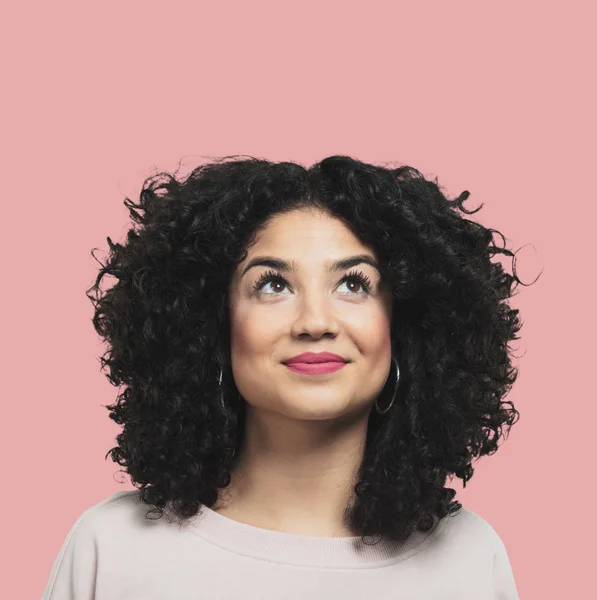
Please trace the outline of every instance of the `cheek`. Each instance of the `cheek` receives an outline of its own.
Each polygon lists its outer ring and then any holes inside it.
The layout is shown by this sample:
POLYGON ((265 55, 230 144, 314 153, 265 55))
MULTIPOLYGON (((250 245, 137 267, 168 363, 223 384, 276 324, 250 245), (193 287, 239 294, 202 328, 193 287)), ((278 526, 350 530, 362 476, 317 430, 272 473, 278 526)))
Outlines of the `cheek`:
POLYGON ((384 312, 378 311, 368 317, 365 322, 360 324, 357 330, 355 330, 355 339, 359 340, 363 354, 375 358, 383 355, 391 349, 391 334, 390 329, 391 321, 390 316, 384 312))
POLYGON ((391 295, 386 294, 382 303, 377 312, 373 315, 371 325, 376 337, 380 343, 390 346, 391 344, 391 330, 393 315, 393 308, 391 295))
POLYGON ((391 337, 391 314, 380 311, 369 317, 367 328, 362 328, 359 332, 358 338, 360 346, 361 360, 360 367, 368 382, 368 391, 373 395, 378 394, 386 383, 391 363, 392 348, 391 337))
POLYGON ((270 318, 266 319, 260 318, 256 318, 254 314, 238 312, 231 314, 231 347, 232 351, 243 357, 256 356, 270 353, 276 329, 274 321, 270 318))

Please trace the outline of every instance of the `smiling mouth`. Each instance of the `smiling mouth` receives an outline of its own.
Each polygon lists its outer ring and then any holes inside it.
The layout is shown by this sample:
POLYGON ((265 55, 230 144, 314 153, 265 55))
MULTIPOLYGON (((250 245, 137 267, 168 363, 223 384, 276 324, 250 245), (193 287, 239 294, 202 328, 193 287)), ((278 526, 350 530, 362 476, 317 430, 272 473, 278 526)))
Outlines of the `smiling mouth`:
POLYGON ((287 368, 295 372, 304 374, 317 375, 331 373, 335 372, 343 368, 348 363, 344 362, 330 361, 331 362, 307 363, 303 363, 297 362, 288 364, 284 363, 287 368))

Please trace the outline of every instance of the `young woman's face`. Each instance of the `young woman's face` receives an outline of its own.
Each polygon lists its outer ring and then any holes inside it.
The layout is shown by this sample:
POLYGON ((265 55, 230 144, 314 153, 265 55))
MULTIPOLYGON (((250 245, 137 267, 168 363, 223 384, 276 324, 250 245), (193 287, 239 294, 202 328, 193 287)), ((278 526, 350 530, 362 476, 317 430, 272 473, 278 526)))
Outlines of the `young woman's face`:
POLYGON ((232 369, 235 383, 242 397, 254 408, 280 413, 294 419, 323 420, 369 410, 386 383, 391 367, 390 325, 392 314, 391 293, 373 265, 362 263, 337 270, 328 270, 329 264, 362 254, 377 262, 377 255, 362 243, 341 221, 323 213, 301 210, 274 217, 250 248, 246 259, 237 267, 229 287, 232 369), (348 361, 341 369, 325 374, 302 373, 292 370, 283 363, 299 353, 333 352, 348 361), (261 264, 251 265, 259 256, 294 263, 296 270, 284 270, 261 264))

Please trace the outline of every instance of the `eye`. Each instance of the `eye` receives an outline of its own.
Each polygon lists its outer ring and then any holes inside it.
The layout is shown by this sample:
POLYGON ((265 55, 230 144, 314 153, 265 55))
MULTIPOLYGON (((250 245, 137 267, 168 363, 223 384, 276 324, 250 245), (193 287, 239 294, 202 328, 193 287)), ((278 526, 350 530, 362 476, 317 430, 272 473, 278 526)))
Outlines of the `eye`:
POLYGON ((276 282, 276 284, 285 285, 287 284, 286 280, 278 273, 271 270, 269 270, 262 274, 253 286, 253 289, 259 293, 265 285, 276 282))
POLYGON ((346 275, 342 278, 341 283, 349 281, 355 281, 361 286, 363 290, 362 294, 369 294, 371 290, 371 283, 370 278, 361 271, 356 272, 352 271, 346 275))
MULTIPOLYGON (((362 271, 352 271, 346 275, 341 279, 340 284, 350 281, 355 281, 362 287, 363 291, 361 292, 357 292, 356 295, 363 294, 369 295, 371 288, 371 283, 370 278, 365 275, 362 271)), ((262 274, 253 287, 254 290, 260 292, 267 284, 272 283, 279 285, 287 285, 286 279, 277 272, 270 270, 262 274)), ((272 294, 265 294, 268 295, 278 295, 274 293, 272 294)))

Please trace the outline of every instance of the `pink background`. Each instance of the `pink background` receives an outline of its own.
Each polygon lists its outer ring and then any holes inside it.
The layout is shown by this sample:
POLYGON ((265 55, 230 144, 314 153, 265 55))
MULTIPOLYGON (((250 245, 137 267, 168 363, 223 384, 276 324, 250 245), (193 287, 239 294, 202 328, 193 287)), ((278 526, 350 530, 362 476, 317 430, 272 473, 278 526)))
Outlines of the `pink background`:
POLYGON ((470 207, 486 204, 473 218, 505 233, 510 249, 520 249, 515 266, 524 282, 531 283, 543 268, 543 276, 513 299, 524 321, 517 353, 520 376, 510 396, 522 417, 498 453, 480 461, 466 491, 454 480, 460 502, 488 520, 505 542, 522 599, 594 598, 594 519, 595 327, 595 182, 595 4, 590 2, 311 2, 120 2, 3 2, 0 11, 2 71, 2 311, 2 401, 3 514, 1 598, 39 598, 53 562, 72 524, 82 511, 116 491, 133 487, 106 455, 120 430, 102 406, 114 401, 117 393, 100 370, 98 357, 104 349, 91 325, 92 305, 83 292, 93 283, 98 266, 89 251, 97 246, 99 259, 107 255, 106 235, 121 241, 129 225, 124 196, 137 200, 143 179, 157 170, 173 170, 182 158, 185 173, 208 157, 239 153, 309 165, 330 154, 348 154, 366 161, 407 163, 439 181, 453 197, 468 188, 470 207))

